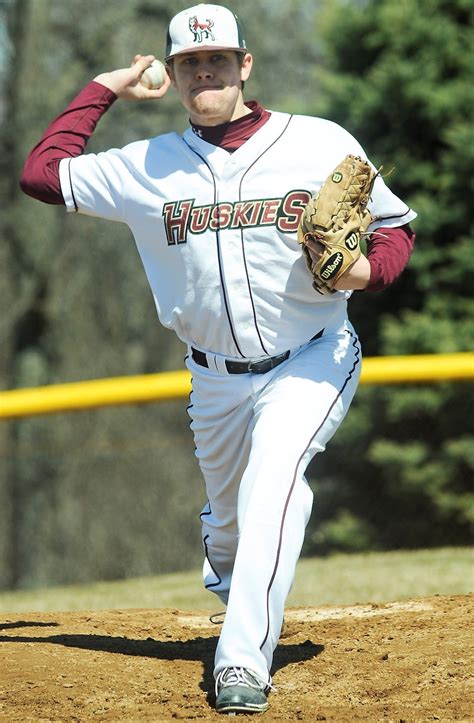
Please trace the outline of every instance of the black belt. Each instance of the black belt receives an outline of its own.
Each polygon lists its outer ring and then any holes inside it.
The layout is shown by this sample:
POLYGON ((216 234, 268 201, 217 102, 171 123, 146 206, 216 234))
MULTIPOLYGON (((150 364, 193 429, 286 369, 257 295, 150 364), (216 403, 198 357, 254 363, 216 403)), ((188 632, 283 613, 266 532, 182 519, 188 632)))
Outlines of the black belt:
MULTIPOLYGON (((265 373, 276 367, 288 358, 291 352, 289 350, 280 354, 255 361, 236 361, 228 359, 224 360, 225 366, 229 374, 255 373, 260 374, 265 373)), ((194 361, 201 366, 209 368, 209 366, 206 353, 191 347, 191 355, 194 361)), ((323 329, 312 337, 310 342, 319 338, 325 333, 323 329)))

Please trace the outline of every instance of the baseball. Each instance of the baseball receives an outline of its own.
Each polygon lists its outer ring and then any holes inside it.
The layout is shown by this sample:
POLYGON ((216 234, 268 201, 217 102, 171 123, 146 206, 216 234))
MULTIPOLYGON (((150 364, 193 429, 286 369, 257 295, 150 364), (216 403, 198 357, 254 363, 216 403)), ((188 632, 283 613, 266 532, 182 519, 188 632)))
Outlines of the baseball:
POLYGON ((166 75, 166 69, 162 62, 157 59, 155 59, 147 69, 143 73, 140 80, 142 85, 149 89, 159 89, 164 83, 166 75))

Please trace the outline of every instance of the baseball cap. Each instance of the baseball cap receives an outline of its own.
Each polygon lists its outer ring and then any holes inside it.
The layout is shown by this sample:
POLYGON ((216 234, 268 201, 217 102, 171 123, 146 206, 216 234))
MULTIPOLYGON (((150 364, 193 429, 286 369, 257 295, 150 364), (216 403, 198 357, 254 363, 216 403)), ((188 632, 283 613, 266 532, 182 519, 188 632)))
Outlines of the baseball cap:
POLYGON ((246 52, 246 45, 241 24, 236 15, 227 8, 220 5, 201 3, 179 13, 172 18, 168 28, 165 60, 185 52, 194 52, 198 50, 226 49, 246 52))

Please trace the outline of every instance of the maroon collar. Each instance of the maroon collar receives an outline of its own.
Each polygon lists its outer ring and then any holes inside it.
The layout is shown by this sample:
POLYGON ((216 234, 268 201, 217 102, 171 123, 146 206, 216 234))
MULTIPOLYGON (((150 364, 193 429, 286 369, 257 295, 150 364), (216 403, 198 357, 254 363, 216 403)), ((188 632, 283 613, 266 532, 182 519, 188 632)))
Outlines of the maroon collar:
POLYGON ((267 122, 270 117, 271 113, 265 109, 256 101, 249 101, 244 104, 252 111, 250 113, 235 120, 216 126, 204 126, 191 124, 191 128, 195 134, 210 144, 222 147, 230 153, 236 150, 267 122))

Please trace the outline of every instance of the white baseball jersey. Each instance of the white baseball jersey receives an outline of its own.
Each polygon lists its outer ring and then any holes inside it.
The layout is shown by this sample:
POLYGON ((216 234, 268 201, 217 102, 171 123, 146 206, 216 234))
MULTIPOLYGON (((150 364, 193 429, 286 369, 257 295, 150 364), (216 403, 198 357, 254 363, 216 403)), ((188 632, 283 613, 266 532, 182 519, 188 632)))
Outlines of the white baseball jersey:
MULTIPOLYGON (((340 314, 351 292, 339 292, 323 297, 312 288, 312 278, 306 267, 296 233, 302 209, 346 153, 367 157, 358 142, 344 129, 328 120, 273 112, 269 120, 233 154, 200 139, 190 128, 181 136, 174 132, 105 152, 61 160, 60 169, 61 188, 68 210, 126 223, 133 233, 155 300, 161 324, 174 330, 182 341, 200 349, 238 359, 272 355, 297 348, 340 314)), ((417 215, 389 190, 380 176, 376 180, 369 209, 378 220, 371 226, 402 226, 417 215)))

